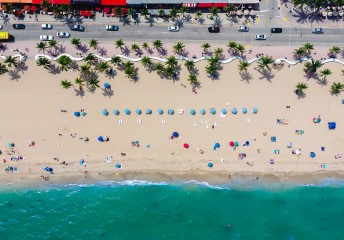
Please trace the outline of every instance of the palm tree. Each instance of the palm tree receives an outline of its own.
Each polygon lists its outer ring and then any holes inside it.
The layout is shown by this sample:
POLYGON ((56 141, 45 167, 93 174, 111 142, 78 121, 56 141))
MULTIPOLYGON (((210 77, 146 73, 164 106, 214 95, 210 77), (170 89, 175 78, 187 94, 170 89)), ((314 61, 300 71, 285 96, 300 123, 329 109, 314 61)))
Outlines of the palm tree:
POLYGON ((332 46, 329 50, 330 55, 336 57, 336 55, 340 53, 341 52, 341 48, 337 46, 332 46))
POLYGON ((58 44, 56 40, 50 40, 48 43, 48 44, 50 48, 54 48, 56 51, 58 44))
POLYGON ((312 74, 316 73, 317 69, 321 67, 322 65, 322 64, 319 60, 313 61, 315 60, 311 59, 311 62, 306 62, 304 66, 305 67, 304 70, 307 74, 308 73, 312 74))
POLYGON ((48 58, 44 57, 39 57, 41 58, 38 58, 36 62, 38 66, 42 66, 47 69, 50 67, 51 63, 51 62, 48 58))
POLYGON ((84 58, 84 61, 89 65, 93 65, 97 60, 96 56, 94 54, 90 53, 84 58))
POLYGON ((189 71, 193 69, 195 65, 195 63, 191 60, 186 60, 184 66, 185 64, 185 66, 189 71))
POLYGON ((170 10, 169 12, 169 16, 173 21, 176 17, 177 19, 178 13, 177 9, 174 8, 170 10))
POLYGON ((274 59, 270 56, 262 56, 258 61, 258 66, 259 70, 263 68, 268 68, 266 69, 271 70, 271 67, 270 66, 273 62, 274 64, 274 59))
POLYGON ((228 51, 230 52, 234 52, 237 47, 237 43, 233 41, 229 41, 231 42, 228 42, 227 47, 229 48, 228 51))
POLYGON ((83 86, 83 82, 84 82, 81 78, 77 77, 76 79, 75 77, 74 83, 78 85, 80 90, 82 90, 83 86))
POLYGON ((189 81, 191 85, 193 85, 197 84, 198 81, 197 78, 196 74, 191 73, 188 77, 188 81, 189 81))
POLYGON ((19 66, 18 65, 18 63, 16 57, 11 56, 7 56, 5 59, 4 63, 6 63, 8 67, 12 67, 12 65, 15 67, 19 66))
POLYGON ((170 65, 168 65, 165 69, 165 71, 164 72, 166 76, 171 78, 172 77, 175 75, 176 71, 175 67, 170 65))
POLYGON ((342 92, 344 88, 344 84, 339 82, 333 82, 333 84, 331 86, 331 93, 333 94, 337 94, 341 92, 341 90, 342 92))
POLYGON ((241 54, 243 54, 245 51, 245 47, 241 44, 237 44, 237 46, 235 50, 241 54))
POLYGON ((219 9, 215 7, 211 7, 213 8, 209 8, 210 17, 211 21, 214 17, 218 17, 219 11, 219 9))
POLYGON ((89 42, 90 49, 91 48, 95 49, 93 50, 98 49, 98 44, 99 44, 97 40, 95 39, 91 39, 89 42))
POLYGON ((115 44, 116 48, 120 48, 122 51, 123 46, 125 45, 123 39, 117 39, 115 42, 115 44))
POLYGON ((124 68, 133 68, 134 64, 132 61, 129 60, 124 63, 124 68))
POLYGON ((84 75, 86 75, 90 73, 91 71, 90 65, 86 64, 82 65, 80 67, 80 72, 84 75))
POLYGON ((211 46, 209 43, 205 42, 201 45, 201 48, 204 50, 202 51, 208 53, 208 49, 212 47, 211 46))
POLYGON ((125 74, 127 78, 132 78, 133 77, 135 72, 133 67, 126 67, 124 70, 124 74, 125 74))
POLYGON ((161 19, 163 17, 165 13, 164 9, 160 8, 158 11, 158 14, 161 19))
POLYGON ((144 17, 147 21, 148 17, 146 17, 150 15, 150 14, 147 8, 145 8, 141 10, 140 14, 143 16, 144 16, 144 17))
POLYGON ((147 56, 143 56, 145 57, 142 57, 141 62, 144 67, 148 67, 147 66, 152 64, 152 63, 151 59, 147 56))
POLYGON ((305 83, 300 82, 295 86, 296 88, 296 93, 298 94, 302 94, 304 93, 304 89, 305 91, 308 87, 309 86, 305 83))
POLYGON ((71 40, 71 44, 77 49, 79 49, 79 48, 81 44, 81 42, 79 38, 74 38, 71 40))
POLYGON ((248 61, 244 60, 240 60, 239 63, 238 67, 240 72, 245 71, 245 73, 250 65, 250 63, 248 61))
POLYGON ((320 72, 320 76, 324 76, 325 78, 333 73, 332 72, 330 69, 326 68, 321 71, 320 72))
POLYGON ((116 65, 119 66, 122 62, 121 58, 118 56, 113 56, 110 61, 111 63, 116 65))
POLYGON ((173 56, 171 56, 167 58, 166 61, 166 65, 174 67, 176 66, 178 62, 176 58, 173 56))
POLYGON ((163 44, 161 40, 154 40, 153 43, 154 48, 158 50, 162 48, 163 44))
POLYGON ((213 56, 207 59, 207 60, 209 64, 209 65, 214 66, 215 66, 217 69, 220 64, 220 58, 217 56, 213 56))
POLYGON ((202 11, 198 10, 195 14, 195 20, 197 20, 201 19, 203 15, 202 11))
POLYGON ((215 49, 214 52, 215 56, 219 57, 220 58, 221 57, 224 50, 221 48, 219 47, 215 49))
POLYGON ((102 73, 109 69, 109 66, 107 62, 99 62, 98 66, 97 67, 98 71, 101 73, 102 73))
POLYGON ((300 47, 300 48, 295 49, 293 53, 295 57, 299 58, 304 56, 306 52, 306 51, 304 47, 300 47))
POLYGON ((140 50, 140 48, 138 44, 134 43, 131 45, 131 50, 136 52, 140 50))
POLYGON ((308 54, 310 54, 312 49, 313 51, 314 49, 314 45, 310 43, 307 42, 303 44, 303 47, 308 54))
POLYGON ((67 89, 71 87, 72 85, 73 84, 69 81, 65 79, 66 80, 62 80, 60 84, 64 89, 67 89))
POLYGON ((156 70, 159 75, 160 75, 164 72, 164 68, 165 69, 163 64, 159 62, 155 64, 153 69, 156 70))
POLYGON ((40 42, 38 43, 37 43, 36 47, 39 51, 40 53, 42 51, 44 54, 45 52, 48 47, 46 42, 40 42))
POLYGON ((99 80, 97 78, 93 77, 89 79, 87 83, 91 90, 95 90, 96 88, 100 87, 99 84, 99 80))
POLYGON ((8 70, 5 64, 0 63, 0 75, 2 75, 8 72, 8 70))
POLYGON ((148 43, 144 42, 142 45, 142 46, 146 51, 149 47, 148 43))
POLYGON ((182 6, 179 10, 179 11, 182 15, 184 18, 188 10, 188 8, 184 6, 182 6))
POLYGON ((65 71, 69 70, 71 63, 72 65, 72 60, 69 56, 63 55, 64 56, 60 56, 57 61, 58 64, 60 64, 60 67, 61 71, 65 71))
POLYGON ((206 73, 210 75, 212 78, 216 76, 217 74, 217 67, 213 65, 207 65, 205 69, 206 69, 206 73))
POLYGON ((181 42, 177 42, 173 47, 173 52, 176 54, 182 54, 182 52, 184 52, 185 45, 181 42))

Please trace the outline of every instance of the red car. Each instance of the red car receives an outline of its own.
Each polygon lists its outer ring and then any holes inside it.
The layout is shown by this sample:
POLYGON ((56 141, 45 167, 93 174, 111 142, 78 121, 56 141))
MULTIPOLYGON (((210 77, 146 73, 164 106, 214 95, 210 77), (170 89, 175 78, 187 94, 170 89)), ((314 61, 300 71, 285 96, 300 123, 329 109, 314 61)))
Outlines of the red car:
POLYGON ((220 31, 220 27, 218 26, 211 26, 213 27, 209 27, 208 30, 210 33, 219 33, 220 31))

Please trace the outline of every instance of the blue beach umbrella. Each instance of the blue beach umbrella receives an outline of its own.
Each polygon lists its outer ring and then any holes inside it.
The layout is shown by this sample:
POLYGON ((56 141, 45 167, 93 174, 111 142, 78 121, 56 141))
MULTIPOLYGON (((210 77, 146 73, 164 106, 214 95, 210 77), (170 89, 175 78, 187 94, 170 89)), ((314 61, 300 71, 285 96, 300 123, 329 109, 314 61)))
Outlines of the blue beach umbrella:
POLYGON ((173 109, 169 109, 168 112, 169 115, 173 115, 174 114, 174 110, 173 109))
POLYGON ((249 140, 248 142, 247 140, 245 143, 246 146, 249 146, 250 144, 249 140))
POLYGON ((216 114, 216 112, 215 108, 210 108, 210 111, 209 111, 212 115, 216 114))
POLYGON ((242 108, 241 110, 243 114, 246 114, 247 113, 247 109, 246 108, 242 108))
POLYGON ((101 113, 103 114, 101 115, 107 116, 108 114, 108 113, 107 109, 103 109, 101 113))
POLYGON ((316 156, 315 152, 310 152, 310 156, 311 158, 315 158, 316 156))
POLYGON ((211 168, 213 167, 213 164, 212 163, 208 163, 208 167, 211 168))
POLYGON ((219 148, 220 148, 220 144, 219 143, 215 143, 214 147, 219 148))
POLYGON ((124 112, 126 115, 130 115, 131 113, 132 112, 128 109, 125 109, 124 112))
POLYGON ((232 109, 232 114, 237 114, 237 109, 235 108, 232 109))
POLYGON ((79 117, 80 117, 80 112, 74 112, 74 116, 79 117))
POLYGON ((123 166, 120 165, 122 164, 116 163, 115 167, 119 169, 123 166))
POLYGON ((136 109, 136 114, 141 115, 142 113, 141 109, 136 109))
POLYGON ((191 115, 195 115, 196 113, 195 109, 191 109, 190 112, 191 115))
POLYGON ((221 112, 223 115, 227 114, 227 111, 224 107, 221 111, 221 112))
POLYGON ((146 110, 146 114, 150 115, 151 113, 152 115, 152 110, 148 108, 146 110))
POLYGON ((103 142, 104 140, 102 136, 99 136, 98 139, 98 141, 103 142))
POLYGON ((110 89, 111 87, 112 86, 108 83, 104 83, 104 87, 107 89, 110 89))
POLYGON ((115 109, 113 110, 113 114, 118 115, 120 114, 119 110, 115 109))
POLYGON ((254 107, 253 109, 252 107, 252 113, 257 114, 258 113, 258 109, 254 107))
POLYGON ((157 112, 160 116, 161 115, 165 112, 160 108, 157 110, 157 112))
POLYGON ((206 110, 205 109, 201 109, 200 112, 200 114, 205 115, 206 114, 206 110))
POLYGON ((173 132, 172 136, 175 138, 178 138, 179 137, 179 133, 177 132, 173 132))

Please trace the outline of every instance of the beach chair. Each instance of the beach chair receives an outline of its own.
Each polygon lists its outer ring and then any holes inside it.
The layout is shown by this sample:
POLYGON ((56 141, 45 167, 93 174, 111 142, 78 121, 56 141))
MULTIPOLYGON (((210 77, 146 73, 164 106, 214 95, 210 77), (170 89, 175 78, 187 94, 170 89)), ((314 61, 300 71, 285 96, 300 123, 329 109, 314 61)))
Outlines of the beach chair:
POLYGON ((179 115, 183 115, 184 114, 184 110, 182 109, 178 109, 178 113, 179 115))
POLYGON ((274 136, 272 136, 271 139, 272 142, 276 142, 277 138, 274 136))

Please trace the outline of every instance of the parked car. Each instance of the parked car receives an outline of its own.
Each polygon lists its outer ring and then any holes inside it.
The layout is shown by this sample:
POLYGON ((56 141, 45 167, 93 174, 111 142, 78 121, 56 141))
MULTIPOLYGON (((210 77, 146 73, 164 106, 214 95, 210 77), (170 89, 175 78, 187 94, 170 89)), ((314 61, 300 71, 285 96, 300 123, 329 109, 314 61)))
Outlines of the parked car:
POLYGON ((1 26, 0 24, 0 30, 4 29, 3 28, 2 24, 1 26))
POLYGON ((23 24, 14 24, 12 25, 14 29, 25 29, 25 25, 23 24))
POLYGON ((179 30, 179 26, 169 26, 168 29, 170 32, 178 32, 179 30))
POLYGON ((62 38, 69 38, 70 36, 71 35, 67 32, 59 32, 61 31, 57 32, 57 37, 62 38))
POLYGON ((40 35, 40 40, 43 41, 49 41, 54 40, 54 37, 50 35, 40 35))
POLYGON ((282 33, 282 28, 271 28, 271 33, 282 33))
POLYGON ((219 33, 220 31, 220 27, 218 26, 211 26, 213 27, 209 27, 208 30, 210 33, 219 33))
POLYGON ((324 33, 324 29, 322 28, 314 28, 312 32, 312 33, 317 34, 323 34, 324 33))
POLYGON ((255 38, 257 40, 266 40, 267 36, 266 38, 266 35, 260 34, 258 35, 256 35, 255 38))
POLYGON ((42 24, 41 27, 42 29, 46 30, 50 30, 54 27, 50 24, 42 24))
POLYGON ((238 29, 239 32, 248 32, 249 31, 249 27, 247 26, 239 26, 238 29))
POLYGON ((120 28, 116 25, 106 25, 106 30, 109 31, 118 31, 119 29, 120 28))
POLYGON ((74 31, 78 31, 82 32, 86 29, 81 25, 72 25, 71 27, 70 25, 70 30, 74 31))

